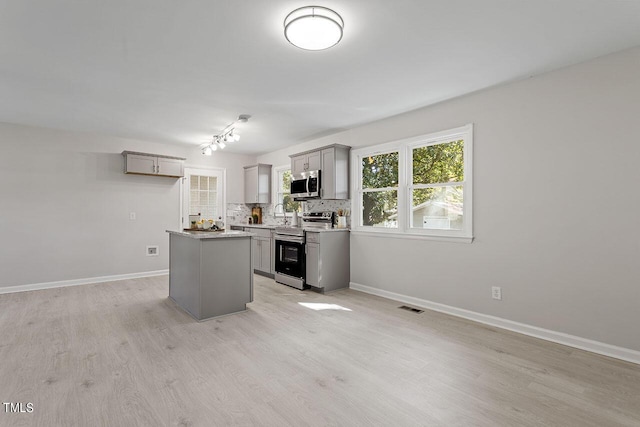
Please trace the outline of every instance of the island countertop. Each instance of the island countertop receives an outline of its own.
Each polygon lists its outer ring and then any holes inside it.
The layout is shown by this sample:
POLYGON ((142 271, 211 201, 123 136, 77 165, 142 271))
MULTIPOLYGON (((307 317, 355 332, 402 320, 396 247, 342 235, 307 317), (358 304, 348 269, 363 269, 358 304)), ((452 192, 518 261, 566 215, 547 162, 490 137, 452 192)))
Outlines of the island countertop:
POLYGON ((222 231, 218 232, 210 231, 183 231, 167 230, 165 231, 171 234, 178 235, 195 239, 223 239, 232 238, 251 237, 256 234, 248 232, 240 231, 222 231))

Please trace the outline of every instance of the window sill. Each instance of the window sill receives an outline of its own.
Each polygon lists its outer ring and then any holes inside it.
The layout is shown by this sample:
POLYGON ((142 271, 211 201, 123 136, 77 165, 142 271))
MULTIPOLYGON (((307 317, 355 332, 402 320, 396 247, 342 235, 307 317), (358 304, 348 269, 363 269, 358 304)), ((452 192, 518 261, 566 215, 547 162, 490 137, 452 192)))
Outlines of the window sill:
POLYGON ((400 239, 419 240, 436 241, 456 243, 472 243, 473 237, 443 236, 428 235, 413 233, 409 233, 378 231, 380 232, 356 230, 352 229, 350 234, 357 236, 379 237, 384 238, 393 238, 400 239))

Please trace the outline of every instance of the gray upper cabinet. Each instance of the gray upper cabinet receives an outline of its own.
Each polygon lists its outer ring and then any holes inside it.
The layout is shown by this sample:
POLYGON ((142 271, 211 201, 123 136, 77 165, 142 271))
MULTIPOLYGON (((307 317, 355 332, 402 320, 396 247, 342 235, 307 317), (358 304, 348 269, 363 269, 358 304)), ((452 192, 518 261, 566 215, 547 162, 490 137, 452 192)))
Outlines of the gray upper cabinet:
POLYGON ((331 147, 325 148, 321 150, 322 165, 321 180, 321 197, 324 199, 349 199, 349 161, 350 147, 336 145, 331 147))
POLYGON ((320 151, 315 151, 311 152, 305 153, 291 157, 292 166, 291 170, 293 174, 298 174, 306 171, 321 170, 322 166, 321 155, 320 151))
POLYGON ((128 151, 122 151, 125 161, 124 172, 128 174, 135 174, 172 177, 178 178, 184 176, 184 158, 154 154, 128 151))
POLYGON ((309 170, 321 170, 321 199, 349 199, 349 161, 350 147, 336 144, 328 146, 319 148, 312 151, 296 154, 291 156, 291 169, 293 174, 300 173, 309 170))
POLYGON ((246 166, 244 168, 244 196, 245 203, 271 203, 271 173, 272 165, 259 164, 258 165, 246 166))

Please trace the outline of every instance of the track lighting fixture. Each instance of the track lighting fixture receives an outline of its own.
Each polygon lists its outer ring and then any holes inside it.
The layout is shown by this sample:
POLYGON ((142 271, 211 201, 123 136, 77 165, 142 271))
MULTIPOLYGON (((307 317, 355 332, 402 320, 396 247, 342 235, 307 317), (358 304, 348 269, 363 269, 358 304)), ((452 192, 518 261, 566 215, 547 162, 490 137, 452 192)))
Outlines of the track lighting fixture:
POLYGON ((221 150, 226 147, 227 143, 236 142, 240 140, 240 135, 236 132, 235 125, 239 123, 246 123, 251 116, 246 114, 241 114, 238 119, 226 126, 220 134, 212 136, 212 142, 201 145, 202 154, 209 156, 220 147, 221 150))

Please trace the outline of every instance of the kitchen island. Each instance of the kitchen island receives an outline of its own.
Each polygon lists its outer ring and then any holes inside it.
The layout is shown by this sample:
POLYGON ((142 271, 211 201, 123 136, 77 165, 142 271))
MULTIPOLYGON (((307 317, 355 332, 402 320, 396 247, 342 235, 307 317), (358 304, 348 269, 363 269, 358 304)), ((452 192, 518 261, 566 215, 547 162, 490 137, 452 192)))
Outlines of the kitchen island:
POLYGON ((253 275, 251 253, 251 233, 239 231, 214 232, 208 231, 175 231, 167 230, 170 236, 170 279, 169 296, 176 304, 198 320, 203 320, 246 310, 246 304, 253 300, 253 275))

